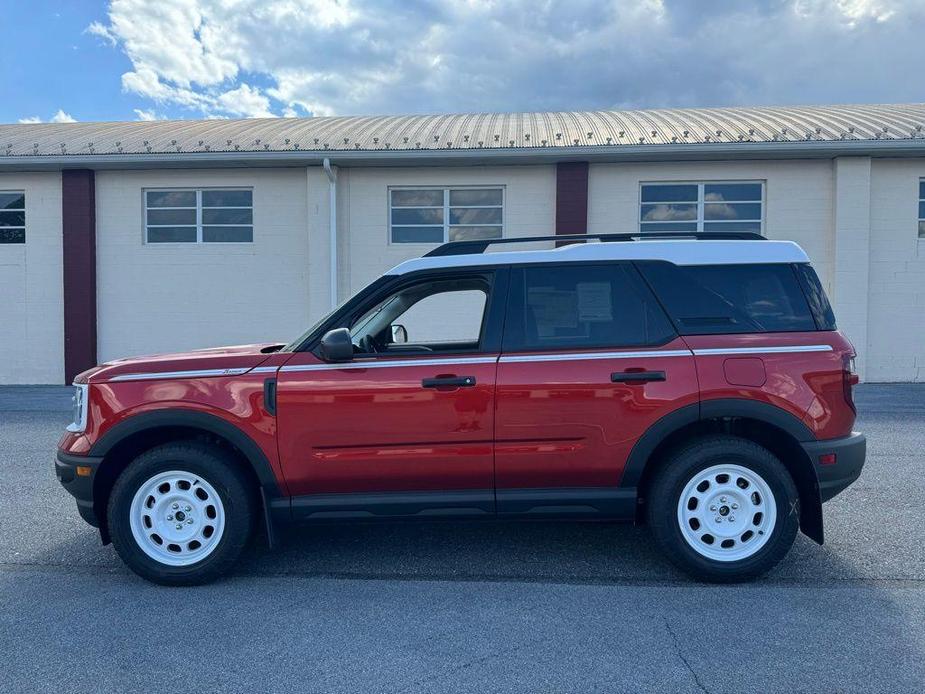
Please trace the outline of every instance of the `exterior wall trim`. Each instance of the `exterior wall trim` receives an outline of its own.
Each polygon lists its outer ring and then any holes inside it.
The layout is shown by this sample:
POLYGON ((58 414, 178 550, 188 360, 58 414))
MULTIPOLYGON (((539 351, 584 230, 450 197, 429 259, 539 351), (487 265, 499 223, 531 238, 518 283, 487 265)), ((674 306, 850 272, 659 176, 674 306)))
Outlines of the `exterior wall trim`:
POLYGON ((63 268, 64 344, 64 362, 65 382, 70 383, 77 374, 97 364, 96 218, 95 203, 95 172, 87 169, 62 170, 62 234, 63 268))

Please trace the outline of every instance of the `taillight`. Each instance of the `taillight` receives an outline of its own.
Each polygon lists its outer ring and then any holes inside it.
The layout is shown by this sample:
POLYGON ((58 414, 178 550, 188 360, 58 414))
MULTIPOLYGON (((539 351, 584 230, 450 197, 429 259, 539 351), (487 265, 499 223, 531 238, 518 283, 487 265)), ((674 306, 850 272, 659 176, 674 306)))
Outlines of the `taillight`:
POLYGON ((847 354, 842 357, 843 365, 843 388, 845 401, 856 414, 856 407, 853 400, 853 387, 859 383, 859 378, 855 366, 855 354, 847 354))

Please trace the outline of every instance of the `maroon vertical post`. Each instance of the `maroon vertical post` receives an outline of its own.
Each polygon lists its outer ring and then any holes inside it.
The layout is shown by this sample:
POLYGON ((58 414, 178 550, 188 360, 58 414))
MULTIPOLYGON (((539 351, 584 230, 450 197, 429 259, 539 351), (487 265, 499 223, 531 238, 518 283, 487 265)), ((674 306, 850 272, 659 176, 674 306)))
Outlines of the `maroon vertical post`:
POLYGON ((589 166, 588 162, 564 162, 557 164, 556 197, 556 235, 575 234, 587 234, 588 188, 589 166))
POLYGON ((96 264, 95 177, 93 170, 63 170, 62 175, 63 271, 64 303, 64 361, 66 382, 70 383, 78 373, 97 364, 96 264))

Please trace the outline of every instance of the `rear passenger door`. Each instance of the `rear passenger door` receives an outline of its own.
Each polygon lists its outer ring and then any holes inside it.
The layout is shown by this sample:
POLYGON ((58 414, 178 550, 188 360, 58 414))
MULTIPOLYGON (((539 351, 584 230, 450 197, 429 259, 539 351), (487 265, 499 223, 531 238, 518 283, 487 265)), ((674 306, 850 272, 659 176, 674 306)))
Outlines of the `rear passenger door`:
POLYGON ((512 271, 496 390, 495 453, 496 495, 499 513, 526 514, 614 512, 619 515, 633 512, 634 490, 618 490, 630 450, 647 428, 669 412, 698 402, 698 386, 692 357, 632 263, 579 264, 517 266, 512 271))

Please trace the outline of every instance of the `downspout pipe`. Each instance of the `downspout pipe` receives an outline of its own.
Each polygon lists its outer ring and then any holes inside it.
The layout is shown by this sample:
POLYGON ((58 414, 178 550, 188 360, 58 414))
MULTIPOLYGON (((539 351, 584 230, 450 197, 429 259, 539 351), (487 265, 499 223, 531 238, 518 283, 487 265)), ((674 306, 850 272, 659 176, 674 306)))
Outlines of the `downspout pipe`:
POLYGON ((337 261, 337 169, 331 163, 329 158, 325 157, 323 161, 323 169, 329 181, 329 224, 330 246, 330 300, 331 308, 336 307, 338 300, 337 286, 338 282, 337 273, 338 266, 337 261))

